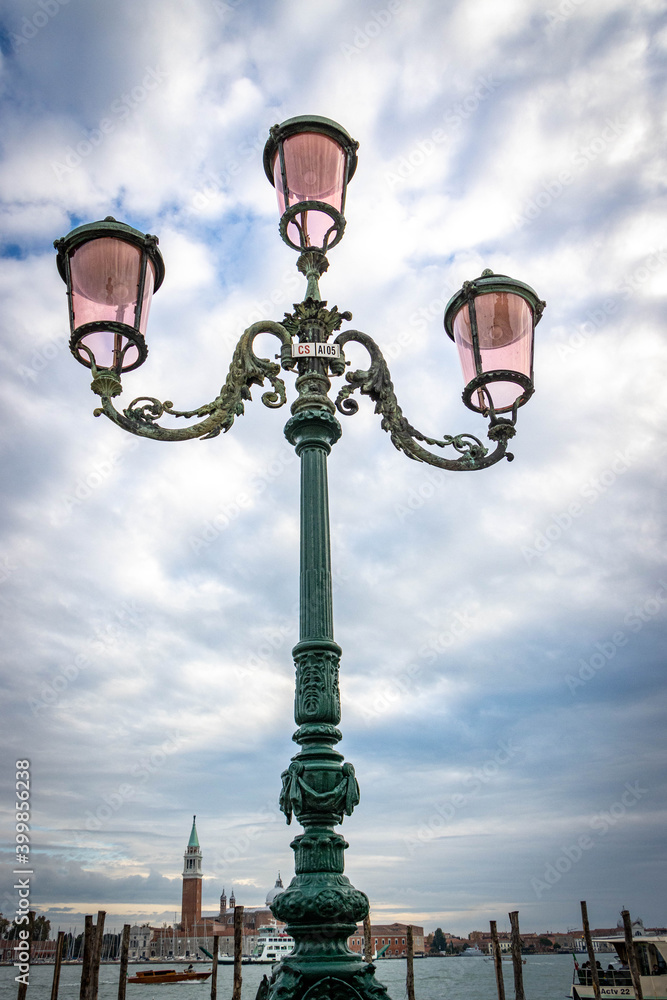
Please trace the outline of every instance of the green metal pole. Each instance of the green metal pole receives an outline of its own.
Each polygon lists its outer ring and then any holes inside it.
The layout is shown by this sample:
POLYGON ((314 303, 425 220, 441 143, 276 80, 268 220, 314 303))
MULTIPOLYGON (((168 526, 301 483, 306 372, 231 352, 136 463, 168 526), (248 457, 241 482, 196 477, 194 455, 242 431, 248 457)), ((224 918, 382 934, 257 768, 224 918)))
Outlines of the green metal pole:
MULTIPOLYGON (((290 844, 295 852, 295 878, 273 903, 271 909, 295 941, 294 952, 280 963, 263 995, 271 1000, 327 1000, 335 995, 336 1000, 384 1000, 386 989, 374 980, 374 966, 349 949, 346 941, 369 911, 368 899, 344 875, 344 852, 348 844, 335 828, 360 800, 354 769, 335 747, 341 739, 338 673, 341 650, 334 640, 327 467, 327 457, 342 432, 330 398, 326 363, 314 358, 300 363, 300 374, 296 383, 299 394, 284 432, 301 460, 300 638, 293 651, 296 670, 295 718, 298 728, 293 738, 301 748, 282 777, 281 807, 290 823, 293 813, 305 830, 290 844)), ((309 274, 308 295, 298 318, 299 341, 326 341, 328 312, 316 292, 317 286, 309 274)))

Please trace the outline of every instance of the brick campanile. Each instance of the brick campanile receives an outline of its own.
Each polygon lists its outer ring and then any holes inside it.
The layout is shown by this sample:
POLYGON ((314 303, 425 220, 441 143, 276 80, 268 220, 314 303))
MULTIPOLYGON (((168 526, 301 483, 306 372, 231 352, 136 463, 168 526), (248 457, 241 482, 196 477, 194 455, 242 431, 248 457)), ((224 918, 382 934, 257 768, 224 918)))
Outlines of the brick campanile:
POLYGON ((181 927, 185 930, 201 922, 202 888, 202 872, 201 868, 202 856, 196 829, 196 816, 194 816, 191 834, 184 856, 182 896, 181 927))

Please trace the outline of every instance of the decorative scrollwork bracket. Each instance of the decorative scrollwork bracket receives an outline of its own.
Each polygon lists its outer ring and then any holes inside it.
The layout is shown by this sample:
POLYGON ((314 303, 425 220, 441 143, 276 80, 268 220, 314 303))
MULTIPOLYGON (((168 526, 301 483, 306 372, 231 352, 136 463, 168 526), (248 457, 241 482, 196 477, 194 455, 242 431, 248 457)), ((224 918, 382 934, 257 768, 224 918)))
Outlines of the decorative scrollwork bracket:
POLYGON ((348 372, 345 377, 347 384, 340 389, 336 401, 336 407, 341 414, 352 415, 358 411, 358 403, 350 397, 357 390, 370 397, 375 404, 375 412, 381 416, 381 426, 390 436, 395 447, 412 459, 452 471, 469 471, 490 467, 505 457, 511 462, 514 456, 507 452, 507 443, 515 434, 514 421, 495 417, 489 428, 489 437, 497 446, 491 454, 478 438, 468 433, 436 439, 425 435, 411 425, 405 417, 397 400, 387 363, 379 347, 371 337, 359 331, 349 330, 339 334, 334 342, 342 348, 351 341, 361 344, 369 353, 371 360, 369 368, 348 372), (451 447, 461 455, 458 459, 447 459, 427 450, 417 442, 441 448, 451 447))
POLYGON ((139 436, 172 441, 196 438, 211 438, 229 430, 236 417, 244 414, 244 403, 251 399, 250 387, 254 385, 263 386, 267 379, 273 388, 261 396, 263 404, 271 408, 279 408, 286 403, 285 384, 279 376, 280 365, 268 359, 260 358, 254 353, 253 342, 260 333, 271 333, 279 339, 283 347, 290 347, 293 337, 283 325, 270 321, 260 321, 247 328, 237 343, 226 380, 218 396, 211 402, 190 411, 175 410, 170 400, 162 402, 152 397, 137 397, 121 413, 114 407, 109 396, 102 395, 102 406, 93 411, 96 416, 103 414, 127 431, 139 436), (201 417, 199 422, 184 428, 163 427, 157 422, 165 414, 186 419, 201 417))

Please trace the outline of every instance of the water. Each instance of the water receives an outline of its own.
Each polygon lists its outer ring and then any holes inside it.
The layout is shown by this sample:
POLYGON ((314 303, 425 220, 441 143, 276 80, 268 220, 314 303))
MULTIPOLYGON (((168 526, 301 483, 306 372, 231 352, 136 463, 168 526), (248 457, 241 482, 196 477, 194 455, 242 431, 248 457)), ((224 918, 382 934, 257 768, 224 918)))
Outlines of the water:
MULTIPOLYGON (((420 959, 414 962, 416 1000, 497 1000, 493 962, 482 958, 455 958, 420 959)), ((527 957, 523 972, 526 1000, 563 1000, 569 993, 573 970, 572 955, 542 955, 527 957)), ((150 986, 127 984, 127 1000, 202 1000, 210 999, 210 979, 203 984, 192 983, 150 986)), ((391 1000, 405 1000, 406 960, 378 960, 376 978, 387 987, 391 1000)), ((27 1000, 49 1000, 53 976, 53 966, 37 966, 32 967, 27 1000)), ((59 1000, 78 1000, 82 967, 66 965, 61 968, 59 1000)), ((100 971, 98 1000, 117 1000, 119 969, 117 965, 102 965, 100 971)), ((243 1000, 254 1000, 258 986, 264 974, 270 971, 271 966, 243 966, 243 1000)), ((14 980, 14 967, 0 967, 0 1000, 16 1000, 18 987, 14 980)), ((219 966, 217 1000, 230 1000, 232 992, 233 970, 232 966, 219 966)), ((506 1000, 514 1000, 512 964, 504 961, 503 966, 506 1000)), ((147 965, 130 965, 130 973, 143 968, 160 968, 158 963, 147 965)), ((196 968, 205 972, 210 966, 199 962, 196 968)), ((163 968, 175 967, 164 962, 163 968)))

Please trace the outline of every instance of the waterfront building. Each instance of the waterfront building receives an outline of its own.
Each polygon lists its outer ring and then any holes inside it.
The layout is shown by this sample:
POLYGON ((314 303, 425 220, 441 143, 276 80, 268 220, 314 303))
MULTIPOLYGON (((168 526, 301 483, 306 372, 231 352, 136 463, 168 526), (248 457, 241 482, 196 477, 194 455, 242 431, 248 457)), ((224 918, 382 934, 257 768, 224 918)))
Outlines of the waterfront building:
MULTIPOLYGON (((234 943, 234 909, 237 903, 233 887, 228 901, 223 887, 218 912, 211 914, 202 913, 203 855, 199 841, 195 815, 184 855, 182 878, 182 901, 180 921, 171 927, 153 927, 149 925, 136 925, 131 928, 130 947, 130 960, 154 959, 189 960, 205 958, 205 951, 212 953, 214 936, 219 938, 218 949, 221 955, 233 955, 234 943)), ((268 906, 284 888, 279 874, 275 884, 268 892, 264 906, 243 907, 243 953, 250 953, 256 945, 259 929, 263 926, 277 923, 268 906)))
MULTIPOLYGON (((371 941, 373 950, 378 956, 382 953, 386 957, 398 957, 407 955, 407 937, 408 925, 400 923, 371 925, 371 941)), ((363 955, 364 938, 363 925, 359 925, 355 933, 348 940, 348 945, 352 951, 363 955)), ((424 932, 423 927, 412 925, 413 933, 413 950, 415 955, 424 954, 424 932)))

